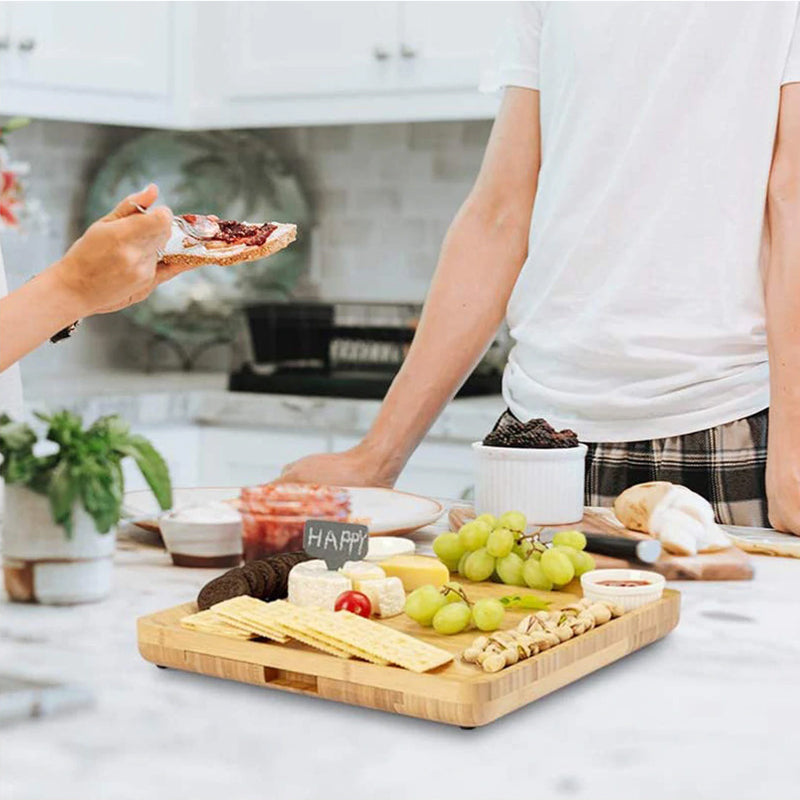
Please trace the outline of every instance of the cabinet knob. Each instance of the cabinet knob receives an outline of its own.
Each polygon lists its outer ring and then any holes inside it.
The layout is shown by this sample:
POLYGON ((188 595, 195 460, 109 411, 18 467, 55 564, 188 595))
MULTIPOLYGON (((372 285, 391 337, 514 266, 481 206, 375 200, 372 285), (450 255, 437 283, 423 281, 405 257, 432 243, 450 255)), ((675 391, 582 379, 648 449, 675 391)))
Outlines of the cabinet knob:
POLYGON ((27 38, 20 41, 18 45, 18 50, 21 52, 30 52, 34 50, 36 46, 36 41, 32 38, 27 38))
POLYGON ((387 61, 390 57, 390 52, 385 48, 380 46, 376 46, 373 52, 374 58, 379 61, 387 61))
POLYGON ((417 57, 417 50, 409 45, 403 43, 400 48, 400 54, 402 58, 407 59, 411 59, 417 57))
POLYGON ((10 49, 10 42, 9 37, 5 36, 0 38, 0 51, 6 51, 10 49))

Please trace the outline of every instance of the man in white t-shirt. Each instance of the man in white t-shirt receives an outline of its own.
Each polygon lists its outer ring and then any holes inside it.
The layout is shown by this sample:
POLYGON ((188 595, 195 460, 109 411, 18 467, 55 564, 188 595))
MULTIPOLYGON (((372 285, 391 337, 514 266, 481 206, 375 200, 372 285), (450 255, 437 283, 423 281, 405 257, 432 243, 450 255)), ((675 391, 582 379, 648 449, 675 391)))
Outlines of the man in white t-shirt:
POLYGON ((485 86, 506 89, 477 182, 449 230, 414 344, 364 442, 346 453, 312 456, 286 468, 285 478, 334 482, 392 484, 417 443, 484 351, 505 312, 514 342, 502 383, 508 413, 521 420, 544 416, 557 428, 570 427, 588 444, 587 503, 606 503, 629 484, 648 479, 677 480, 709 498, 723 523, 766 525, 800 532, 800 84, 800 39, 797 3, 518 3, 485 86))

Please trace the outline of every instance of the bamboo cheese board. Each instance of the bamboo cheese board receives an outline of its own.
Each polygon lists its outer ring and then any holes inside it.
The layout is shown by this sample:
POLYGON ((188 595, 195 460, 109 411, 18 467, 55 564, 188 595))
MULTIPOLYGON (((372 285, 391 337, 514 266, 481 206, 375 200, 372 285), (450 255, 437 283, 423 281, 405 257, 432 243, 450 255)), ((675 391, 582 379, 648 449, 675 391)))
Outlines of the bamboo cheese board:
MULTIPOLYGON (((138 619, 138 646, 142 657, 156 665, 292 692, 469 728, 485 725, 597 670, 667 635, 678 624, 680 605, 680 593, 667 589, 660 600, 629 612, 594 629, 496 673, 484 673, 477 665, 465 663, 458 657, 480 632, 474 630, 451 636, 437 635, 432 629, 419 626, 403 614, 384 620, 385 624, 454 653, 454 662, 422 674, 391 666, 385 666, 328 655, 296 642, 277 644, 258 640, 244 641, 181 628, 179 619, 198 610, 194 601, 138 619)), ((499 597, 516 591, 512 586, 462 581, 471 601, 486 597, 499 597)), ((551 611, 575 601, 582 593, 577 580, 560 592, 532 592, 551 602, 551 611)), ((528 611, 508 610, 503 628, 514 627, 528 611)))

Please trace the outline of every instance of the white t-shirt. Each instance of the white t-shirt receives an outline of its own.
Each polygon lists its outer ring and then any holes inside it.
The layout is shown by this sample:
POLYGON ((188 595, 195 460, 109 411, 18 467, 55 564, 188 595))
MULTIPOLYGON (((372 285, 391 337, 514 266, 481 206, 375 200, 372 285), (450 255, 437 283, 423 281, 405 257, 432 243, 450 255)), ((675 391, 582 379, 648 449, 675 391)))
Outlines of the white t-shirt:
MULTIPOLYGON (((22 413, 22 394, 19 367, 15 364, 0 373, 0 413, 5 412, 17 420, 22 413)), ((2 256, 2 252, 0 249, 0 298, 7 293, 7 289, 2 256)))
POLYGON ((504 377, 504 398, 519 418, 545 417, 557 427, 571 427, 585 441, 627 441, 679 435, 741 418, 768 407, 768 369, 762 275, 766 192, 774 142, 781 84, 800 80, 800 32, 795 36, 798 3, 747 2, 519 3, 501 41, 495 68, 485 77, 484 89, 517 86, 540 90, 542 161, 530 231, 529 252, 506 311, 514 343, 504 377))

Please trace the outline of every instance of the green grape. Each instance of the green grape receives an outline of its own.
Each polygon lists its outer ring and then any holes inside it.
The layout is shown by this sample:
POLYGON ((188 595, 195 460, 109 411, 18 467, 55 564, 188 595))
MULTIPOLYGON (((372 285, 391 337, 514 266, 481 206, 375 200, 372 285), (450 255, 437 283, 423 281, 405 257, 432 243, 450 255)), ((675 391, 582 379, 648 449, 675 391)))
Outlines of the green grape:
POLYGON ((476 627, 482 631, 493 631, 498 629, 501 625, 504 619, 505 611, 503 604, 498 600, 493 598, 485 598, 475 602, 472 609, 472 618, 476 627))
POLYGON ((457 569, 458 574, 462 577, 466 578, 465 567, 467 559, 471 553, 471 551, 465 551, 459 561, 457 569))
POLYGON ((574 567, 576 577, 579 577, 585 573, 595 569, 596 565, 593 557, 585 551, 581 550, 582 551, 576 551, 576 555, 571 559, 574 567))
POLYGON ((447 603, 436 612, 432 620, 432 624, 435 631, 441 634, 450 635, 458 633, 467 628, 471 620, 471 611, 469 606, 463 602, 458 602, 454 603, 447 603))
POLYGON ((432 585, 426 585, 417 588, 407 596, 404 609, 407 616, 423 626, 430 626, 435 615, 446 603, 445 599, 437 588, 432 585))
POLYGON ((517 532, 525 532, 527 525, 527 521, 525 515, 518 511, 510 511, 501 515, 497 524, 501 527, 506 527, 517 532))
POLYGON ((514 553, 524 560, 527 559, 534 549, 533 544, 530 539, 521 539, 515 543, 512 551, 514 553))
POLYGON ((565 555, 569 559, 577 573, 577 566, 579 562, 579 556, 582 551, 577 550, 569 546, 563 545, 558 545, 551 548, 565 555))
POLYGON ((522 586, 526 584, 523 578, 524 561, 516 554, 512 552, 504 557, 497 559, 496 566, 496 571, 501 581, 505 584, 509 585, 522 586))
POLYGON ((587 542, 586 537, 583 533, 577 530, 557 531, 552 540, 554 546, 566 546, 574 549, 578 551, 584 550, 587 542))
POLYGON ((485 544, 491 531, 487 523, 474 520, 460 527, 458 536, 464 549, 470 551, 474 551, 482 548, 485 544))
POLYGON ((501 528, 497 527, 489 535, 487 539, 486 546, 487 551, 493 556, 498 558, 502 558, 506 556, 512 551, 515 541, 514 533, 510 530, 506 528, 501 528))
POLYGON ((563 586, 570 582, 574 576, 574 567, 569 557, 559 550, 553 549, 549 549, 542 554, 540 562, 541 567, 545 575, 552 581, 555 586, 563 586))
POLYGON ((497 526, 497 519, 491 514, 486 513, 482 514, 476 518, 476 521, 482 522, 488 524, 492 529, 497 526))
POLYGON ((531 552, 528 558, 538 561, 541 559, 542 551, 536 548, 534 548, 531 552))
POLYGON ((456 570, 459 561, 465 550, 457 533, 453 532, 440 534, 433 542, 433 550, 437 557, 452 571, 456 570))
POLYGON ((462 594, 464 591, 463 587, 459 583, 452 581, 445 583, 443 588, 449 588, 453 590, 445 593, 444 595, 446 603, 463 602, 463 598, 462 594))
POLYGON ((523 579, 528 588, 549 591, 553 588, 552 580, 545 574, 539 561, 531 559, 524 562, 523 573, 523 579))
POLYGON ((465 577, 469 580, 477 582, 486 580, 493 574, 495 567, 495 558, 489 554, 485 547, 470 553, 464 565, 465 577))

